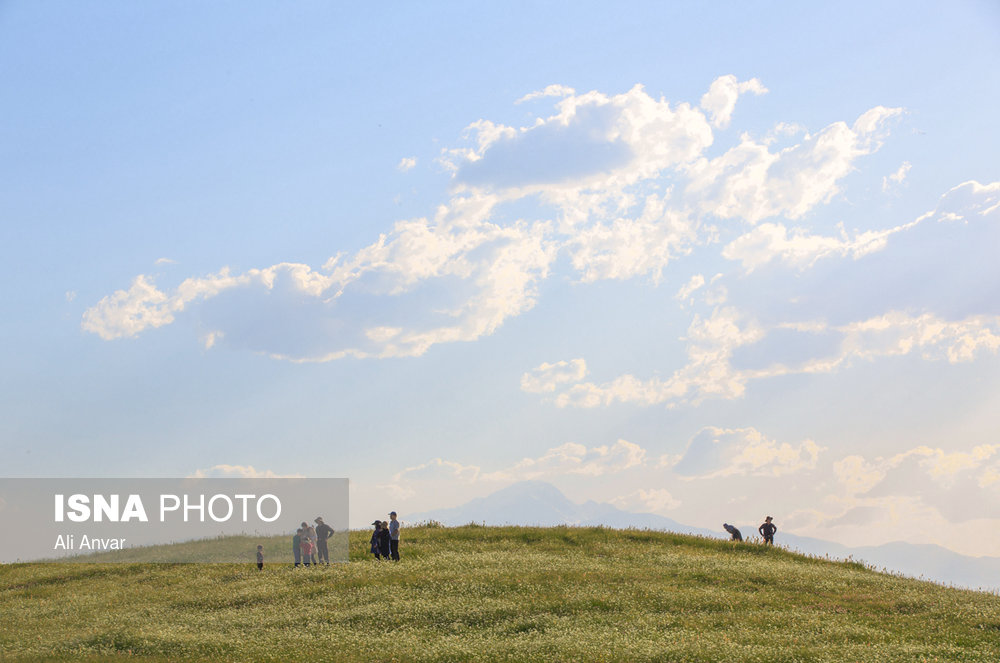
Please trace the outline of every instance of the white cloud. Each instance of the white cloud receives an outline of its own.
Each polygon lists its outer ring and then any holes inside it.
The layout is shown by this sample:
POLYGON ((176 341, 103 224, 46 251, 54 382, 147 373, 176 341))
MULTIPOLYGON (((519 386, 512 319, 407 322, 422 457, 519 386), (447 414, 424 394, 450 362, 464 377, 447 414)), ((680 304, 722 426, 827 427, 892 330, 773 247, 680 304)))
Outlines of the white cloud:
POLYGON ((397 165, 397 170, 402 172, 406 172, 412 169, 417 165, 417 161, 416 157, 403 157, 397 165))
POLYGON ((258 470, 252 466, 220 464, 207 469, 199 469, 188 476, 191 478, 227 478, 231 477, 242 478, 304 478, 303 474, 280 474, 276 473, 271 470, 258 470))
POLYGON ((575 90, 570 87, 558 84, 547 85, 542 91, 535 91, 528 94, 515 101, 515 104, 519 104, 542 97, 565 97, 575 95, 575 90))
POLYGON ((693 302, 692 294, 705 285, 705 280, 704 276, 700 274, 693 275, 686 284, 680 288, 674 298, 683 302, 689 303, 693 302))
POLYGON ((853 508, 875 508, 891 500, 910 499, 919 504, 931 505, 935 511, 956 522, 985 517, 1000 518, 1000 485, 995 481, 1000 469, 1000 444, 982 444, 967 450, 950 450, 922 445, 888 457, 877 457, 870 460, 859 455, 849 456, 834 464, 835 478, 847 489, 847 497, 837 498, 836 503, 842 507, 835 517, 844 518, 853 508))
MULTIPOLYGON (((701 214, 743 214, 749 221, 782 212, 795 217, 830 197, 837 181, 857 156, 876 150, 884 121, 899 111, 878 107, 861 116, 851 128, 839 122, 774 155, 748 138, 721 157, 709 160, 702 156, 715 137, 702 109, 650 96, 639 84, 623 94, 611 95, 552 86, 523 98, 558 97, 554 112, 517 128, 482 119, 468 126, 468 146, 446 150, 441 159, 454 171, 452 196, 432 217, 401 220, 371 244, 352 254, 337 253, 320 267, 288 262, 235 274, 226 269, 169 287, 141 274, 126 288, 106 296, 84 313, 81 328, 105 339, 130 337, 174 322, 182 314, 191 316, 206 348, 223 344, 293 361, 325 361, 348 357, 419 356, 436 344, 475 340, 493 333, 508 319, 528 312, 536 303, 538 286, 563 254, 581 282, 646 276, 656 284, 670 262, 714 241, 717 230, 702 223, 701 214), (512 204, 537 204, 543 220, 510 222, 504 214, 512 204)), ((742 393, 742 380, 723 361, 734 345, 721 342, 688 344, 693 363, 662 383, 623 376, 611 389, 632 394, 621 398, 596 385, 578 385, 574 394, 587 403, 637 399, 650 402, 742 393)), ((846 247, 796 230, 790 234, 768 225, 771 234, 730 244, 730 254, 752 266, 768 255, 801 261, 816 253, 846 251, 859 255, 879 242, 860 234, 846 247)), ((730 118, 736 94, 765 91, 758 81, 721 77, 703 101, 717 124, 730 118)), ((726 285, 715 282, 704 300, 715 307, 728 300, 726 285)))
POLYGON ((816 134, 807 134, 799 144, 772 153, 767 143, 756 141, 748 135, 742 135, 740 144, 715 159, 702 158, 690 167, 691 180, 684 191, 687 199, 706 213, 725 219, 735 218, 755 223, 770 217, 782 215, 792 219, 800 218, 818 205, 828 202, 839 191, 838 182, 851 171, 856 158, 872 153, 880 147, 886 121, 901 113, 902 109, 892 109, 879 106, 861 115, 851 128, 845 122, 836 122, 816 134))
POLYGON ((879 467, 878 464, 871 463, 861 456, 857 455, 852 455, 839 460, 833 464, 834 475, 839 482, 844 485, 850 495, 866 492, 883 479, 886 473, 884 468, 879 467))
POLYGON ((811 267, 819 260, 828 257, 849 257, 856 259, 885 248, 891 235, 911 228, 916 222, 885 230, 859 233, 849 238, 843 228, 841 237, 814 235, 803 229, 793 229, 791 235, 782 223, 762 223, 724 247, 722 254, 727 259, 741 262, 746 271, 751 271, 774 260, 795 268, 804 269, 811 267))
POLYGON ((554 391, 559 384, 570 382, 578 382, 584 378, 587 372, 585 359, 578 358, 573 360, 550 363, 543 363, 522 376, 521 383, 521 390, 530 393, 549 393, 554 391))
POLYGON ((154 264, 159 265, 169 265, 176 264, 175 260, 165 257, 161 257, 156 260, 154 264))
POLYGON ((586 192, 598 192, 601 201, 621 195, 627 186, 655 176, 666 168, 690 162, 713 142, 712 130, 702 113, 684 102, 672 108, 665 99, 654 100, 638 84, 626 93, 610 96, 595 91, 567 96, 557 104, 558 113, 518 129, 481 120, 469 126, 477 147, 447 151, 442 159, 454 169, 456 190, 476 189, 520 197, 538 192, 553 202, 564 202, 586 192))
POLYGON ((739 82, 735 75, 726 75, 718 78, 712 83, 708 92, 701 98, 700 107, 710 114, 713 127, 724 129, 728 127, 739 95, 749 92, 758 95, 766 94, 768 91, 756 77, 744 82, 739 82))
POLYGON ((581 281, 586 283, 609 279, 625 279, 646 274, 658 282, 662 272, 672 258, 688 253, 696 238, 696 225, 688 215, 669 208, 666 199, 651 194, 645 199, 641 214, 636 218, 619 217, 609 223, 599 222, 578 231, 567 243, 573 266, 581 275, 581 281))
POLYGON ((716 308, 709 317, 695 316, 688 330, 688 363, 667 379, 654 378, 643 380, 627 373, 601 385, 590 382, 577 384, 556 397, 555 402, 559 407, 571 406, 588 408, 611 405, 616 402, 650 405, 690 401, 696 403, 708 397, 737 398, 744 393, 747 376, 733 369, 729 359, 735 349, 760 339, 764 333, 752 320, 745 320, 735 308, 716 308))
POLYGON ((869 359, 886 356, 898 356, 918 352, 922 358, 929 360, 945 359, 950 363, 959 363, 971 361, 980 353, 997 353, 1000 348, 1000 317, 986 316, 975 316, 959 321, 947 321, 931 314, 913 316, 899 312, 891 312, 878 317, 845 326, 842 330, 845 336, 842 346, 842 355, 835 360, 838 364, 851 357, 869 359))
POLYGON ((134 336, 144 330, 172 323, 175 316, 195 303, 213 299, 217 302, 201 313, 203 324, 220 333, 216 339, 276 357, 300 361, 323 361, 348 356, 416 356, 437 343, 472 340, 493 332, 509 317, 523 313, 534 305, 536 283, 545 278, 556 251, 544 224, 500 226, 484 221, 491 202, 471 198, 454 200, 451 207, 442 207, 434 220, 419 219, 399 222, 392 232, 350 257, 334 256, 319 271, 307 265, 284 263, 234 276, 226 270, 207 277, 186 280, 173 291, 159 291, 146 276, 137 277, 130 289, 106 297, 84 314, 82 328, 106 339, 134 336), (400 305, 405 294, 428 303, 418 310, 400 305))
POLYGON ((882 184, 882 191, 884 192, 888 191, 893 184, 897 185, 901 184, 906 178, 912 166, 909 161, 904 161, 896 172, 890 175, 883 177, 882 184))
POLYGON ((735 475, 778 476, 814 469, 820 454, 825 448, 808 439, 797 444, 779 443, 766 437, 754 428, 730 429, 706 427, 691 439, 684 453, 672 468, 675 473, 686 478, 708 479, 735 475))

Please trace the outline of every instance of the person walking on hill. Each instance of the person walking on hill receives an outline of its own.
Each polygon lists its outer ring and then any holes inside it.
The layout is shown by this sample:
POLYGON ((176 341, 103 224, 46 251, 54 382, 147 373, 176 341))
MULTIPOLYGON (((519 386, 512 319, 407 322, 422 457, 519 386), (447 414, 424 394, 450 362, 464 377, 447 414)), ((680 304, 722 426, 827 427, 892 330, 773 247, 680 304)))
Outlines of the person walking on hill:
POLYGON ((397 515, 395 511, 391 511, 389 515, 391 520, 389 524, 390 546, 391 557, 393 561, 399 561, 399 550, 400 524, 397 519, 397 515))
POLYGON ((742 542, 743 540, 741 533, 737 528, 725 522, 723 526, 727 532, 731 534, 731 541, 737 541, 742 542))
POLYGON ((322 517, 318 517, 314 520, 317 524, 316 527, 318 558, 319 563, 329 565, 328 540, 334 533, 334 529, 324 522, 322 517))
POLYGON ((777 529, 775 525, 772 522, 772 516, 767 516, 764 523, 759 526, 758 530, 764 540, 765 545, 773 545, 774 539, 774 535, 777 529))

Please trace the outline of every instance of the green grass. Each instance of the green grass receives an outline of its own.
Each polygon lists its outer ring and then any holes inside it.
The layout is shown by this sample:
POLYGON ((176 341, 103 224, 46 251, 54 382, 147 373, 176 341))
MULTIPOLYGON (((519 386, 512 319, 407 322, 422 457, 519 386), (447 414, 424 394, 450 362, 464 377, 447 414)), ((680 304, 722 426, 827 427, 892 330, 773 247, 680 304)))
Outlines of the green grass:
POLYGON ((656 532, 594 528, 410 528, 404 531, 401 564, 377 563, 367 555, 367 533, 351 533, 351 563, 300 570, 270 560, 262 573, 252 565, 76 564, 23 564, 0 566, 0 660, 389 661, 449 661, 474 659, 532 661, 1000 661, 1000 597, 882 574, 856 564, 806 558, 783 550, 656 532))

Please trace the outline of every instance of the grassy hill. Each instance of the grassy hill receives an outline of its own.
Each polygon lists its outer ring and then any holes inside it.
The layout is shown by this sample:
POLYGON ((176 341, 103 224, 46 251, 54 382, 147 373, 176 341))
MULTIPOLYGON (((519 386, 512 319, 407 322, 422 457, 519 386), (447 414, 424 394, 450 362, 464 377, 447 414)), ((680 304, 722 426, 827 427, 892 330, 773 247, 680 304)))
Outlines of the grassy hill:
POLYGON ((351 533, 351 563, 298 570, 271 557, 262 573, 252 565, 78 564, 25 564, 0 566, 0 660, 389 661, 447 661, 476 659, 522 661, 1000 661, 1000 597, 881 574, 857 564, 811 559, 781 550, 657 532, 592 528, 501 528, 468 526, 459 528, 407 528, 399 564, 373 562, 367 552, 367 533, 351 533))

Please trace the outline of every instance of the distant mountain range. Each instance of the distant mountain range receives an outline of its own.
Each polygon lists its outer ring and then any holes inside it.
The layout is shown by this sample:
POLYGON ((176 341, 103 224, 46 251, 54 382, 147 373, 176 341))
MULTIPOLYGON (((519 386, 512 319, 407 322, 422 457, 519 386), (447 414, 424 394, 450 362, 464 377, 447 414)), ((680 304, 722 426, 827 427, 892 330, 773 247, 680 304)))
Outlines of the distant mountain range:
MULTIPOLYGON (((611 504, 589 501, 579 504, 572 502, 553 485, 539 481, 526 481, 509 486, 486 497, 474 499, 461 506, 412 514, 407 519, 411 524, 433 519, 447 526, 460 526, 471 522, 493 525, 553 526, 562 525, 589 526, 601 525, 614 528, 644 528, 720 538, 729 538, 723 530, 713 530, 689 526, 656 514, 627 512, 611 504)), ((895 542, 878 546, 850 547, 828 541, 779 532, 776 543, 786 548, 811 555, 860 561, 885 571, 966 588, 1000 591, 1000 557, 967 557, 936 545, 895 542)), ((756 535, 756 524, 734 524, 745 533, 756 535)))

